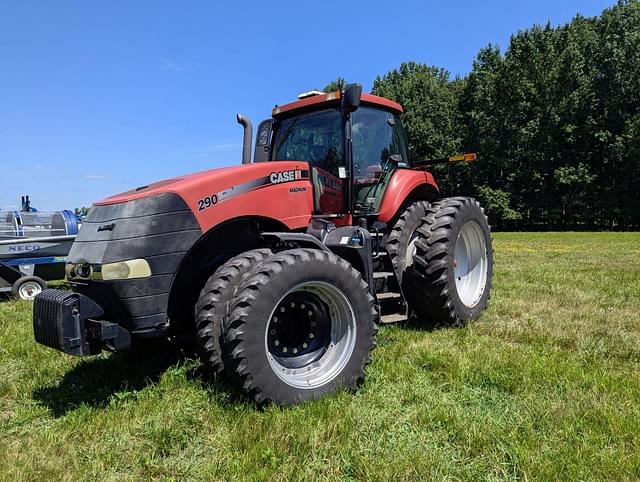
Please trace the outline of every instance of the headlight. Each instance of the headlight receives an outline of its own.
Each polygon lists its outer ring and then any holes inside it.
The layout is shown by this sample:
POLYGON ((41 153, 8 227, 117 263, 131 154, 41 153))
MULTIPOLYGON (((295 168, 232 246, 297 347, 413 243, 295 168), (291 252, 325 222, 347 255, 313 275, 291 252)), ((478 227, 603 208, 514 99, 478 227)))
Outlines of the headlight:
POLYGON ((67 263, 65 266, 65 271, 66 279, 71 280, 77 279, 88 280, 92 278, 93 271, 93 267, 88 263, 67 263))
POLYGON ((99 265, 79 264, 67 264, 66 269, 67 279, 97 280, 119 280, 145 278, 151 276, 151 270, 147 261, 142 259, 124 261, 99 265))
POLYGON ((143 259, 136 259, 127 261, 105 264, 94 267, 93 279, 112 280, 117 280, 143 278, 151 276, 151 271, 148 262, 143 259))

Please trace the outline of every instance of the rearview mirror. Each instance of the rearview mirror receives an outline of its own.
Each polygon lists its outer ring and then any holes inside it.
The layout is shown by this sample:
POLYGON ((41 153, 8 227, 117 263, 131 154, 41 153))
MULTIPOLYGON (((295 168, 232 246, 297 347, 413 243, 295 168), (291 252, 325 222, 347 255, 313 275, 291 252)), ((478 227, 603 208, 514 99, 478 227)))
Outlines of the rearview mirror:
POLYGON ((270 147, 270 143, 273 123, 272 119, 266 119, 259 124, 254 153, 254 163, 268 161, 270 147))
POLYGON ((342 98, 341 107, 344 114, 351 113, 358 109, 360 102, 362 91, 362 85, 358 83, 354 83, 350 84, 347 84, 342 94, 342 98))

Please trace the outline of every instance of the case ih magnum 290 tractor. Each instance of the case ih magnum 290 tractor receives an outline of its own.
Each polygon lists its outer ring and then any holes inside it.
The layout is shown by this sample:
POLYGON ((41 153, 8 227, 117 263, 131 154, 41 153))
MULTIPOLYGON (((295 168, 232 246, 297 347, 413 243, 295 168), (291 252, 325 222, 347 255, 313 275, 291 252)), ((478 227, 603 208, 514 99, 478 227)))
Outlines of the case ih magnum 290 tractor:
POLYGON ((409 161, 406 135, 400 119, 401 106, 390 100, 362 93, 360 84, 350 84, 341 92, 312 94, 273 110, 273 116, 258 126, 253 164, 251 160, 252 126, 247 119, 237 116, 244 129, 243 164, 158 182, 94 203, 68 256, 67 277, 74 291, 46 290, 35 299, 34 328, 36 341, 74 355, 93 355, 104 349, 119 351, 134 348, 144 341, 161 338, 177 339, 194 336, 203 364, 215 376, 225 373, 235 386, 258 403, 290 404, 319 397, 340 388, 354 389, 363 378, 374 347, 378 323, 402 321, 412 317, 424 324, 456 325, 479 316, 487 305, 492 277, 492 244, 487 219, 478 201, 464 197, 441 198, 433 176, 423 169, 430 164, 475 159, 473 155, 419 162, 409 161))

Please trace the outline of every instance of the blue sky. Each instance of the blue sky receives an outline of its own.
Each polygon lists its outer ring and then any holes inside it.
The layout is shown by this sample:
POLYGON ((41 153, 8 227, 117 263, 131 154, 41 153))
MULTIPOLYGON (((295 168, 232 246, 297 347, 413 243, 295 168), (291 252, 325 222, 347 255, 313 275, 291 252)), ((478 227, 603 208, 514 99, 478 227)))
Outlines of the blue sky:
POLYGON ((591 17, 613 4, 613 0, 470 1, 325 1, 310 5, 303 2, 125 1, 58 1, 0 0, 0 209, 18 205, 20 194, 30 194, 34 205, 42 210, 79 207, 115 193, 156 180, 240 162, 242 129, 234 121, 238 111, 257 121, 269 116, 272 106, 293 100, 299 92, 321 87, 338 76, 361 82, 368 91, 375 77, 410 60, 436 65, 461 76, 469 71, 476 51, 490 42, 505 48, 512 33, 538 23, 563 24, 579 13, 591 17))

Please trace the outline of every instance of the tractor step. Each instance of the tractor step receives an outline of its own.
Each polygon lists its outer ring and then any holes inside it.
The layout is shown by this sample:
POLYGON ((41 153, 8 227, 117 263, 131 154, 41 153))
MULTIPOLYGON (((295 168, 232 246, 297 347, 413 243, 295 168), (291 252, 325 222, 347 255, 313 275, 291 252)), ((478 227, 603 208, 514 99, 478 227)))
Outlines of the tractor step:
POLYGON ((400 299, 402 298, 402 294, 398 292, 385 292, 377 294, 377 298, 380 300, 396 299, 400 299))
POLYGON ((373 274, 373 278, 375 279, 379 279, 390 278, 394 276, 395 276, 393 272, 385 272, 381 271, 379 272, 374 272, 373 274))
POLYGON ((398 313, 392 313, 394 314, 389 314, 381 316, 379 321, 383 324, 388 324, 400 322, 405 321, 408 319, 406 315, 398 313))

